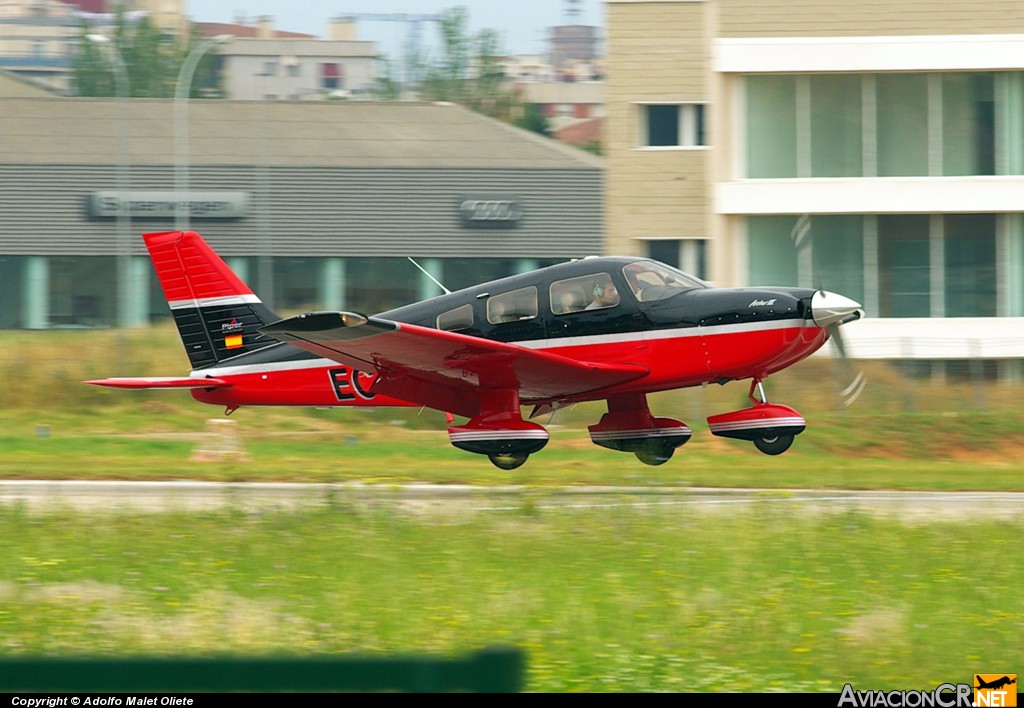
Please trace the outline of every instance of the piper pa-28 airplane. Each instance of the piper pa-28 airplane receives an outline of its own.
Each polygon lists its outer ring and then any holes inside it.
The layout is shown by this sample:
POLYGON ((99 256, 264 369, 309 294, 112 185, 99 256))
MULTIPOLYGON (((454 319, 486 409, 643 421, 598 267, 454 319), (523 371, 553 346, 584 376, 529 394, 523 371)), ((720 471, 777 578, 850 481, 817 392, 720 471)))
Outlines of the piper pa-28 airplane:
POLYGON ((195 231, 149 233, 143 237, 192 365, 188 378, 112 378, 87 382, 120 389, 182 388, 200 402, 224 406, 227 414, 244 405, 335 406, 418 406, 446 412, 450 441, 456 447, 486 456, 500 469, 515 469, 549 442, 546 428, 522 417, 521 406, 533 406, 529 419, 581 401, 606 400, 607 412, 588 430, 595 445, 631 453, 648 465, 663 464, 692 436, 686 423, 650 413, 647 393, 750 378, 751 407, 708 417, 712 434, 749 441, 770 456, 786 451, 807 423, 795 409, 767 401, 761 381, 818 350, 842 324, 863 316, 859 303, 823 290, 790 287, 719 289, 660 262, 634 257, 597 257, 568 262, 478 285, 371 316, 350 312, 313 312, 284 319, 275 316, 195 231), (469 420, 455 425, 454 414, 469 420))

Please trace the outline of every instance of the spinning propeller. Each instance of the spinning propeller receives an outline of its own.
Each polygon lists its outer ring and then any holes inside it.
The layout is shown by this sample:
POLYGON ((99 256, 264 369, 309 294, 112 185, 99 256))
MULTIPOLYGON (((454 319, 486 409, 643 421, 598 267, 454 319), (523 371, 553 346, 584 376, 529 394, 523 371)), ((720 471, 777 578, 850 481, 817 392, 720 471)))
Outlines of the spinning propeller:
MULTIPOLYGON (((840 393, 844 406, 848 407, 860 396, 866 385, 866 380, 863 372, 849 356, 840 329, 840 325, 860 319, 864 314, 860 304, 844 296, 827 291, 823 287, 820 276, 815 276, 817 292, 813 295, 811 303, 812 317, 816 324, 827 331, 840 363, 840 393)), ((791 237, 799 258, 807 257, 808 265, 813 269, 813 253, 808 250, 812 242, 810 216, 805 214, 799 217, 791 232, 791 237)))

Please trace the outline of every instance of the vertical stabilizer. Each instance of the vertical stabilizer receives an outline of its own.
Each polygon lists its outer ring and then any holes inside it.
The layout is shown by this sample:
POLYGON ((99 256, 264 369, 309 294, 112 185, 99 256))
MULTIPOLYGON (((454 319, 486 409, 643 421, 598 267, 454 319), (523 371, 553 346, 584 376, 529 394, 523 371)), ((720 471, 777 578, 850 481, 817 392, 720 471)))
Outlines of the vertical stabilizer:
POLYGON ((197 233, 192 231, 175 231, 144 234, 144 240, 193 369, 207 367, 238 355, 273 345, 274 341, 260 335, 259 328, 278 319, 197 233))

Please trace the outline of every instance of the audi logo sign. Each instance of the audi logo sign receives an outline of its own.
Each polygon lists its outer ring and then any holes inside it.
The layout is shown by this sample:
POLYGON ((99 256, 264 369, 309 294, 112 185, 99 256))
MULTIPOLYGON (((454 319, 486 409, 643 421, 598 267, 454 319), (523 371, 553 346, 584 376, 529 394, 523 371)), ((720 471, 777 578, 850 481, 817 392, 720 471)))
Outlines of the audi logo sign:
POLYGON ((459 208, 462 224, 465 228, 514 228, 523 217, 523 207, 518 199, 510 195, 467 195, 460 200, 459 208))

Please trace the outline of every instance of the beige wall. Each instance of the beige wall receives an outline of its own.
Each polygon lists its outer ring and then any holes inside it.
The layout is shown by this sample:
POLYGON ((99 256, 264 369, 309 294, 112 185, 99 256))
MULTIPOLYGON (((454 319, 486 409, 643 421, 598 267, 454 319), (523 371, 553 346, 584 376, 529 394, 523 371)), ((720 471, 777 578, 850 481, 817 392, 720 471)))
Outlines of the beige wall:
POLYGON ((186 0, 135 0, 130 4, 139 10, 148 12, 154 25, 164 31, 173 33, 180 37, 187 37, 188 31, 186 0))
POLYGON ((606 208, 607 252, 617 254, 643 254, 643 245, 637 238, 706 236, 705 219, 709 209, 705 169, 708 149, 649 150, 637 149, 641 116, 638 101, 708 101, 706 83, 709 72, 708 42, 704 31, 705 4, 692 2, 607 4, 607 50, 609 71, 606 90, 609 129, 606 138, 606 208))
POLYGON ((706 4, 717 6, 720 37, 785 36, 846 36, 924 34, 931 35, 954 34, 993 34, 1019 32, 1024 26, 1024 3, 1019 0, 712 0, 706 4))

